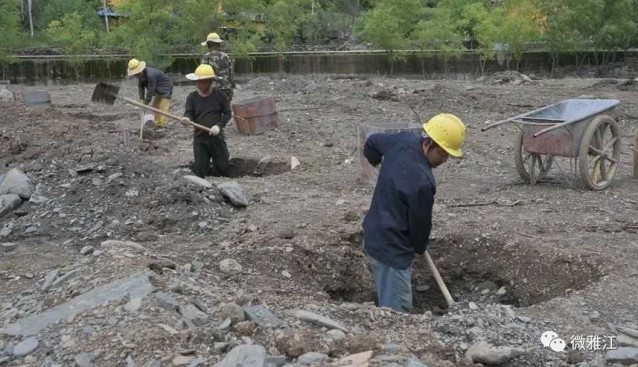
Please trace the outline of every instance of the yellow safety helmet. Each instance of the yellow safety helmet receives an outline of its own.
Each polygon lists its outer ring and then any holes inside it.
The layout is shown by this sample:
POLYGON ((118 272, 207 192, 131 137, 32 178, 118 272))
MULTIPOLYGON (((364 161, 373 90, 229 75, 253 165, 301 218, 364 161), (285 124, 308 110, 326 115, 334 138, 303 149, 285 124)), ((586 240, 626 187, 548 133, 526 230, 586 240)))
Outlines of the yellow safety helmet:
POLYGON ((206 46, 208 42, 221 43, 223 43, 224 42, 217 33, 209 33, 207 37, 206 41, 202 42, 201 44, 202 46, 206 46))
POLYGON ((190 80, 198 80, 211 79, 215 77, 215 74, 213 68, 208 64, 200 64, 196 69, 194 73, 186 74, 186 78, 190 80))
POLYGON ((140 61, 136 59, 131 59, 128 63, 128 71, 127 69, 128 76, 131 76, 137 74, 141 72, 145 69, 146 65, 145 61, 140 61))
POLYGON ((451 114, 443 113, 433 117, 426 123, 422 125, 424 131, 432 140, 452 157, 459 158, 463 156, 461 148, 465 140, 466 130, 465 126, 459 118, 451 114))

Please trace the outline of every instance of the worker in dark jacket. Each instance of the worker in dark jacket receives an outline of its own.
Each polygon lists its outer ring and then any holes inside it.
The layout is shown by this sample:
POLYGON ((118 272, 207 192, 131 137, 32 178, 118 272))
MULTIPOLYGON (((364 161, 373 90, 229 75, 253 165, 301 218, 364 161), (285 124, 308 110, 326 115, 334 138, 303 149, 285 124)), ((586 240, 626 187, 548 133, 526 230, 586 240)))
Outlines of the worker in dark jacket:
POLYGON ((436 184, 432 170, 447 160, 448 156, 462 157, 461 147, 465 139, 465 127, 461 120, 450 114, 438 114, 423 125, 423 135, 419 137, 409 132, 394 134, 373 134, 365 141, 364 154, 371 165, 376 166, 382 162, 370 208, 363 222, 364 248, 373 271, 378 299, 379 307, 388 307, 400 312, 410 312, 412 305, 411 266, 416 254, 420 255, 425 252, 432 226, 432 211, 436 189, 436 184))
POLYGON ((185 76, 191 80, 196 80, 197 90, 190 93, 187 98, 185 106, 184 118, 212 129, 210 134, 198 129, 194 129, 194 138, 193 145, 194 159, 193 172, 200 177, 215 175, 228 176, 229 154, 224 137, 223 130, 231 118, 231 111, 228 96, 220 90, 213 87, 213 79, 215 74, 211 66, 207 64, 200 64, 194 72, 185 76), (209 165, 212 157, 214 172, 209 172, 209 165))
MULTIPOLYGON (((135 75, 138 79, 139 97, 142 102, 165 112, 169 112, 173 88, 173 80, 161 71, 152 67, 148 67, 144 61, 140 61, 136 59, 131 59, 128 64, 128 68, 127 72, 129 77, 135 75)), ((158 127, 166 127, 165 116, 157 114, 155 116, 155 125, 158 127)))

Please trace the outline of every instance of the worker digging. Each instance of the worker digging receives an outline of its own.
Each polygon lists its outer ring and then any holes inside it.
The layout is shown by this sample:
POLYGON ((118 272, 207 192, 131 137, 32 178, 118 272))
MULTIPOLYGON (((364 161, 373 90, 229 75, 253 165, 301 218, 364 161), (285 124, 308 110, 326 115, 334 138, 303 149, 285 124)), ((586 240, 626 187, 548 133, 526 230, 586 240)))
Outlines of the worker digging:
POLYGON ((395 134, 373 134, 367 140, 364 147, 364 154, 371 166, 381 165, 370 208, 363 222, 364 249, 369 261, 373 272, 379 307, 388 307, 401 312, 410 312, 412 308, 412 287, 411 283, 412 263, 417 255, 425 254, 432 227, 432 212, 436 190, 436 184, 432 169, 446 162, 449 156, 456 158, 462 157, 461 148, 465 139, 465 126, 459 118, 450 114, 438 114, 424 124, 422 136, 418 137, 408 131, 395 134))
POLYGON ((196 81, 197 90, 190 93, 186 100, 184 118, 188 122, 193 121, 211 129, 209 135, 197 129, 194 130, 193 147, 194 160, 193 171, 197 176, 202 178, 210 175, 227 176, 229 167, 229 154, 224 136, 223 130, 231 118, 231 112, 229 100, 225 93, 213 86, 213 79, 215 75, 212 67, 207 64, 200 64, 194 72, 187 75, 187 79, 196 81), (209 164, 212 158, 213 164, 213 171, 211 172, 209 164))
MULTIPOLYGON (((146 61, 141 61, 137 59, 131 59, 128 63, 127 73, 129 77, 134 76, 138 79, 139 99, 145 104, 165 112, 169 112, 173 89, 173 80, 160 70, 146 65, 146 61)), ((165 116, 156 114, 155 119, 155 126, 159 128, 166 128, 165 116)))

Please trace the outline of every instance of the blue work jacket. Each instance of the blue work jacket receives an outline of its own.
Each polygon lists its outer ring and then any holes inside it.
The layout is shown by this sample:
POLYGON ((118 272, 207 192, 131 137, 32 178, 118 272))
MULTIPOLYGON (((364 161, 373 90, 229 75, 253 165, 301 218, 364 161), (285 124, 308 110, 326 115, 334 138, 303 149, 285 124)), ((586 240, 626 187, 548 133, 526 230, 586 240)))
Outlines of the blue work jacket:
POLYGON ((363 222, 364 242, 365 252, 376 260, 393 268, 401 270, 408 268, 417 254, 423 254, 426 248, 432 227, 432 214, 436 185, 430 165, 423 152, 419 138, 410 132, 402 132, 397 134, 373 134, 366 141, 364 148, 364 156, 375 167, 382 162, 370 208, 363 222))

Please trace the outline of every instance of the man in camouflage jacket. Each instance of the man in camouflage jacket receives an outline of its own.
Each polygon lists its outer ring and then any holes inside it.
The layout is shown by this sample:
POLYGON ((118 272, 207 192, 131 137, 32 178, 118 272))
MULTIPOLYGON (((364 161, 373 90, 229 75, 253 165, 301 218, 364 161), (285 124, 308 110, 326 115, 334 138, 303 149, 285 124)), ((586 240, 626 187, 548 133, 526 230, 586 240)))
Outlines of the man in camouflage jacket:
POLYGON ((224 92, 228 96, 228 100, 231 101, 233 96, 233 91, 235 84, 233 74, 233 63, 229 55, 221 51, 221 44, 224 42, 217 33, 210 33, 202 44, 208 47, 209 52, 204 55, 200 64, 206 64, 211 65, 214 70, 216 76, 215 81, 215 88, 224 92))

